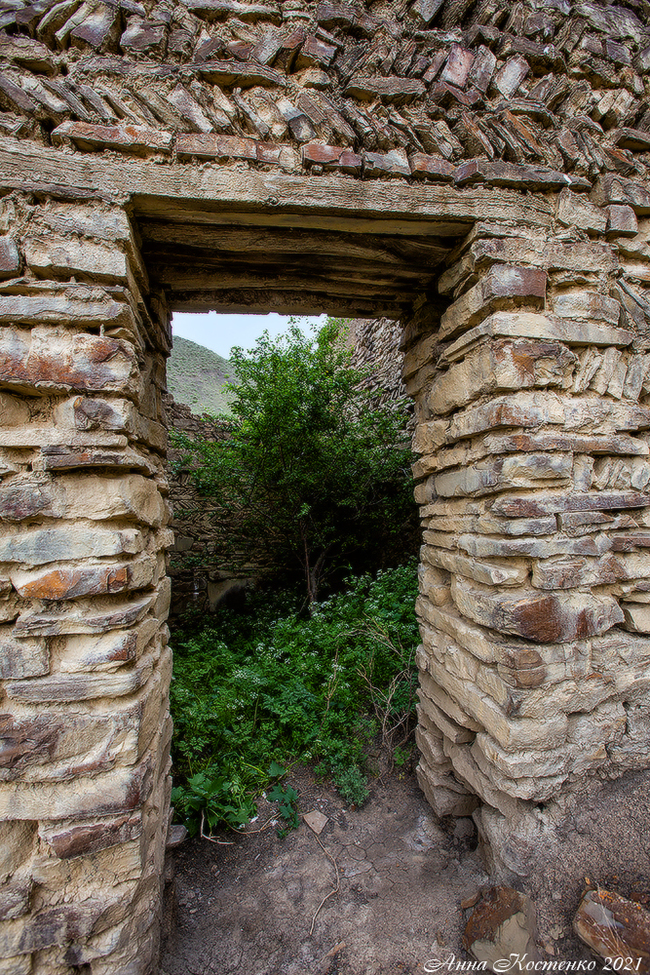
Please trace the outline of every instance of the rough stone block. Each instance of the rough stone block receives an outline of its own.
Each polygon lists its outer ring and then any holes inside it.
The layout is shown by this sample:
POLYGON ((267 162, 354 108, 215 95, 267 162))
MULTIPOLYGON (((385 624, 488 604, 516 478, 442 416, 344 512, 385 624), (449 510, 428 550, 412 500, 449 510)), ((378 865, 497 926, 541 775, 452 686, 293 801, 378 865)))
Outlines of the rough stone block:
MULTIPOLYGON (((82 441, 82 445, 62 446, 58 437, 59 443, 41 447, 41 465, 45 472, 88 471, 94 468, 114 469, 121 472, 134 470, 143 471, 152 476, 158 473, 158 466, 141 451, 130 449, 113 450, 100 448, 94 450, 94 444, 82 441)), ((113 446, 107 434, 102 437, 94 433, 89 439, 93 441, 97 439, 105 439, 109 441, 109 446, 113 446)), ((125 446, 123 438, 118 438, 116 446, 121 447, 125 446)), ((65 438, 68 442, 75 438, 65 438)))
POLYGON ((30 417, 29 405, 23 400, 5 393, 0 392, 0 422, 3 428, 22 426, 29 423, 30 417))
POLYGON ((122 340, 79 333, 74 334, 58 329, 37 327, 30 332, 5 329, 0 336, 0 383, 30 392, 45 390, 113 391, 132 396, 138 395, 137 381, 138 371, 133 345, 122 340))
MULTIPOLYGON (((499 962, 506 958, 529 959, 531 965, 541 964, 542 955, 536 944, 538 933, 534 906, 528 896, 508 887, 492 887, 485 895, 473 912, 466 926, 463 937, 463 947, 489 970, 494 971, 499 962)), ((521 972, 526 970, 516 960, 512 970, 521 972)))
POLYGON ((505 634, 512 633, 538 643, 561 643, 603 633, 624 619, 624 615, 616 600, 607 596, 596 596, 589 593, 577 592, 570 595, 541 595, 533 590, 515 593, 495 591, 469 585, 461 579, 455 577, 452 581, 452 597, 461 613, 478 623, 505 634))
POLYGON ((256 160, 258 143, 253 139, 207 133, 200 134, 186 134, 178 136, 176 149, 179 158, 184 159, 196 158, 225 160, 232 159, 245 159, 256 160))
POLYGON ((488 435, 483 441, 488 454, 508 453, 520 451, 571 451, 578 454, 633 455, 647 456, 650 449, 644 441, 624 434, 604 436, 591 436, 573 433, 552 433, 544 434, 522 433, 523 434, 488 435))
POLYGON ((152 618, 146 618, 133 629, 122 631, 114 631, 96 636, 67 636, 59 646, 58 663, 59 672, 72 673, 112 670, 137 659, 158 632, 160 627, 159 621, 152 618))
POLYGON ((0 886, 0 921, 10 920, 29 914, 33 881, 30 877, 13 879, 13 881, 0 886))
POLYGON ((309 167, 322 166, 325 172, 336 170, 353 175, 361 175, 363 164, 362 156, 348 149, 337 146, 331 146, 318 143, 306 143, 301 149, 303 163, 309 167))
MULTIPOLYGON (((428 665, 430 669, 428 672, 421 671, 419 676, 420 684, 419 696, 422 704, 424 696, 437 707, 455 725, 467 732, 475 733, 482 730, 482 724, 478 721, 454 700, 446 691, 444 685, 440 685, 432 675, 432 661, 428 665)), ((446 728, 442 727, 444 734, 446 728)))
POLYGON ((558 494, 552 495, 538 494, 534 497, 503 497, 495 501, 492 506, 493 513, 507 517, 538 517, 550 514, 595 511, 606 511, 645 508, 649 502, 646 495, 636 492, 603 492, 590 493, 576 492, 566 495, 558 494))
POLYGON ((0 822, 0 883, 5 883, 9 877, 18 871, 22 872, 32 857, 37 836, 37 822, 18 820, 0 822))
MULTIPOLYGON (((256 86, 265 87, 286 87, 286 77, 278 71, 252 61, 242 62, 234 60, 213 60, 200 63, 197 68, 198 74, 213 84, 222 87, 233 87, 248 88, 256 86)), ((207 6, 215 0, 195 0, 190 6, 207 6)))
POLYGON ((48 674, 50 670, 50 655, 45 641, 41 639, 17 639, 12 633, 12 627, 3 625, 0 629, 0 679, 15 680, 25 678, 42 676, 48 674))
POLYGON ((81 565, 64 565, 53 568, 28 571, 14 570, 11 574, 12 584, 22 598, 44 599, 56 601, 74 599, 85 596, 111 594, 144 588, 153 582, 156 565, 155 560, 150 556, 144 556, 130 562, 110 564, 85 562, 81 565))
POLYGON ((400 149, 394 149, 386 153, 363 152, 363 170, 364 176, 371 178, 386 176, 410 176, 410 167, 405 151, 400 149))
POLYGON ((428 155, 421 153, 415 153, 409 156, 409 163, 412 175, 418 179, 424 179, 439 182, 452 182, 454 177, 454 166, 442 157, 428 155))
POLYGON ((140 532, 133 529, 111 530, 85 527, 80 525, 69 525, 65 527, 23 530, 19 534, 14 531, 0 535, 0 562, 18 562, 36 566, 56 561, 66 561, 71 559, 130 554, 135 554, 143 550, 144 541, 140 532))
POLYGON ((474 53, 457 43, 451 45, 448 58, 440 76, 440 80, 456 86, 456 87, 463 88, 467 80, 471 68, 474 61, 474 53))
POLYGON ((579 587, 614 583, 628 576, 624 564, 614 556, 608 555, 596 560, 577 557, 560 557, 554 560, 541 560, 533 566, 532 585, 536 588, 547 590, 580 588, 579 587))
POLYGON ((81 823, 60 823, 52 824, 42 823, 39 827, 39 837, 49 845, 56 856, 62 860, 91 854, 118 844, 126 843, 138 838, 142 831, 142 816, 137 813, 133 815, 124 815, 81 823))
POLYGON ((634 210, 637 216, 650 216, 650 192, 644 183, 624 178, 618 175, 608 174, 599 178, 591 195, 594 202, 601 206, 611 204, 629 206, 634 210))
POLYGON ((612 541, 605 535, 571 538, 565 538, 558 534, 547 538, 537 538, 515 537, 500 538, 486 535, 480 536, 464 534, 458 536, 457 544, 460 549, 475 557, 528 557, 545 559, 561 556, 571 555, 598 556, 612 550, 612 541))
MULTIPOLYGON (((417 692, 419 700, 418 713, 425 716, 429 725, 436 728, 439 734, 445 736, 455 742, 470 742, 474 740, 476 732, 457 723, 428 696, 423 689, 419 688, 417 692)), ((427 688, 430 692, 433 688, 427 683, 427 688)), ((448 701, 445 705, 451 709, 448 701)), ((464 718, 470 722, 471 719, 464 718)), ((444 693, 439 690, 440 694, 444 693)))
POLYGON ((621 305, 617 300, 594 292, 580 292, 560 293, 554 297, 553 310, 560 318, 581 319, 599 322, 603 321, 611 325, 618 324, 621 305))
MULTIPOLYGON (((90 602, 81 600, 39 611, 27 609, 20 614, 14 626, 14 634, 18 636, 53 636, 69 634, 98 633, 130 626, 142 619, 152 606, 155 600, 153 596, 144 596, 129 602, 116 601, 105 598, 90 602)), ((161 614, 160 618, 166 618, 166 614, 161 614)), ((39 693, 34 685, 34 693, 39 693)))
POLYGON ((613 204, 607 207, 607 225, 606 234, 608 238, 615 239, 621 237, 632 237, 636 236, 639 230, 638 221, 634 211, 630 206, 613 204))
POLYGON ((523 584, 529 575, 527 567, 505 563, 499 564, 483 560, 479 561, 471 559, 458 553, 432 547, 425 546, 425 557, 430 564, 452 573, 461 575, 478 582, 489 585, 515 586, 523 584))
POLYGON ((62 483, 67 503, 66 516, 72 518, 112 519, 123 518, 136 521, 154 527, 160 526, 164 518, 164 504, 156 481, 138 474, 131 473, 122 475, 119 479, 108 479, 97 476, 71 477, 63 477, 56 483, 62 483))
POLYGON ((594 204, 566 188, 560 194, 558 204, 558 219, 563 225, 583 230, 595 234, 602 234, 606 231, 607 223, 607 213, 594 204))
POLYGON ((172 133, 166 132, 140 125, 123 124, 111 126, 75 121, 66 121, 52 131, 52 140, 55 145, 63 145, 69 140, 79 149, 89 151, 110 149, 121 152, 145 155, 156 153, 168 154, 171 150, 172 142, 172 133))
POLYGON ((25 257, 28 267, 39 277, 47 278, 60 276, 85 275, 94 280, 103 280, 127 282, 129 271, 126 255, 117 249, 86 240, 73 240, 51 236, 46 239, 28 238, 25 245, 25 257))
POLYGON ((502 303, 510 306, 520 304, 541 307, 545 302, 547 277, 543 270, 502 264, 491 267, 482 279, 448 308, 441 317, 439 339, 452 338, 459 330, 466 330, 491 313, 502 303))
POLYGON ((442 5, 445 0, 416 0, 413 6, 413 12, 425 25, 429 25, 442 5))
POLYGON ((345 89, 345 97, 352 97, 364 101, 371 101, 377 97, 389 102, 407 102, 426 93, 426 88, 423 82, 418 79, 412 79, 396 77, 363 77, 359 76, 352 79, 345 89))
POLYGON ((337 50, 336 46, 328 44, 311 35, 306 38, 298 55, 296 65, 299 68, 315 66, 329 67, 336 56, 337 50))
POLYGON ((490 316, 485 322, 469 330, 445 349, 444 356, 447 361, 454 361, 467 353, 473 346, 489 337, 517 337, 541 340, 559 341, 568 346, 575 345, 615 346, 624 347, 631 344, 634 337, 633 332, 627 329, 613 328, 603 324, 569 320, 554 316, 525 313, 514 313, 500 312, 490 316))
MULTIPOLYGON (((456 185, 461 186, 485 183, 496 186, 502 186, 531 191, 537 190, 552 191, 565 188, 570 177, 559 171, 543 166, 519 165, 502 161, 492 161, 480 159, 465 162, 457 167, 454 177, 456 185)), ((503 240, 497 243, 507 246, 507 242, 503 240)), ((516 257, 510 263, 519 262, 516 257)), ((527 246, 532 242, 526 241, 527 246)))
POLYGON ((427 405, 433 416, 443 415, 486 393, 510 389, 517 390, 533 386, 567 386, 577 363, 576 355, 558 343, 526 340, 510 341, 497 340, 488 344, 483 343, 460 363, 452 365, 448 371, 437 377, 426 399, 427 405))
MULTIPOLYGON (((432 628, 426 631, 431 637, 434 630, 447 635, 457 644, 474 655, 477 660, 490 664, 498 663, 517 671, 525 669, 539 670, 545 668, 558 660, 565 661, 565 653, 563 649, 535 646, 511 640, 504 640, 499 636, 470 622, 460 615, 454 605, 450 602, 442 606, 434 606, 428 595, 419 597, 416 603, 416 611, 432 628)), ((418 660, 419 665, 426 670, 425 660, 418 660)))
POLYGON ((516 55, 506 61, 506 62, 494 77, 493 84, 501 94, 508 98, 512 96, 516 91, 529 72, 529 65, 525 58, 520 55, 516 55))
POLYGON ((451 816, 469 816, 476 808, 479 802, 478 796, 474 795, 450 773, 441 772, 437 769, 432 769, 422 758, 416 769, 416 774, 419 784, 434 812, 438 817, 451 816))
MULTIPOLYGON (((19 294, 0 293, 0 324, 13 326, 70 325, 76 328, 126 328, 133 334, 136 330, 133 312, 120 288, 105 288, 99 285, 93 288, 71 282, 33 282, 21 284, 19 294)), ((53 329, 46 329, 47 334, 53 337, 56 333, 53 329)), ((80 339, 89 340, 93 336, 81 335, 80 339)))
POLYGON ((631 602, 624 602, 622 607, 625 618, 624 626, 630 630, 639 633, 650 633, 650 605, 631 602))
POLYGON ((442 474, 435 477, 435 490, 440 497, 460 497, 467 496, 476 497, 508 489, 542 486, 546 481, 567 482, 571 476, 573 468, 573 459, 571 454, 553 453, 549 454, 530 454, 493 458, 475 464, 465 469, 442 474))
POLYGON ((9 237, 0 237, 0 280, 5 280, 17 276, 20 271, 20 256, 15 241, 9 237))

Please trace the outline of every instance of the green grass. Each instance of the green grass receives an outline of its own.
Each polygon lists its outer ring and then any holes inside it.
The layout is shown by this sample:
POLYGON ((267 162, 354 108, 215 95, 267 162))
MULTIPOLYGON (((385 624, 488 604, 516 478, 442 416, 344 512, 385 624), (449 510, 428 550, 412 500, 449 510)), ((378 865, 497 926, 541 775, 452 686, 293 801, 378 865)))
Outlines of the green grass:
POLYGON ((168 364, 168 387, 176 402, 189 406, 195 414, 199 415, 204 412, 217 415, 229 413, 229 398, 223 388, 224 384, 234 380, 234 371, 230 362, 208 349, 181 337, 173 337, 173 349, 168 364))
POLYGON ((223 610, 207 627, 188 627, 172 639, 175 660, 170 702, 175 725, 173 748, 175 788, 172 796, 178 815, 195 834, 203 817, 209 829, 222 822, 236 829, 249 820, 254 811, 253 799, 283 777, 286 766, 294 762, 310 763, 320 773, 331 777, 347 803, 361 805, 368 794, 366 775, 368 746, 379 739, 390 752, 403 745, 413 724, 416 680, 414 656, 418 638, 414 607, 417 590, 417 570, 409 566, 349 579, 344 591, 315 607, 309 618, 299 616, 297 599, 289 594, 252 593, 244 613, 223 610))

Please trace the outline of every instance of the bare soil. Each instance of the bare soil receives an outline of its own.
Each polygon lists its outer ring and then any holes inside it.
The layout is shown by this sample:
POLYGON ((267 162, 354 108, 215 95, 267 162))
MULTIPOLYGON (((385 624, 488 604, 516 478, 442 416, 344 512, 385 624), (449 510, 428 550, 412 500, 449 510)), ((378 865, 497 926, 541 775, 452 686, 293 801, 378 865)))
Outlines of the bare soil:
POLYGON ((278 807, 261 800, 258 820, 240 835, 226 834, 234 845, 216 845, 204 840, 187 841, 175 853, 174 905, 168 903, 167 935, 162 956, 162 975, 312 975, 409 975, 423 972, 426 960, 454 953, 459 957, 463 920, 460 904, 488 881, 476 850, 472 821, 461 820, 445 831, 435 819, 411 774, 400 778, 394 775, 374 784, 370 800, 359 810, 347 808, 335 790, 303 771, 289 780, 299 793, 300 813, 317 810, 329 818, 319 837, 305 823, 281 840, 272 822, 259 831, 278 807))
MULTIPOLYGON (((412 775, 385 775, 373 782, 370 800, 360 809, 347 808, 335 789, 302 768, 287 778, 298 792, 300 813, 321 812, 328 820, 319 836, 304 822, 284 839, 277 836, 277 806, 260 799, 258 820, 239 834, 231 832, 218 836, 223 845, 199 839, 188 841, 169 855, 165 934, 160 975, 422 975, 428 970, 445 973, 467 969, 467 957, 460 944, 476 896, 492 883, 484 869, 471 819, 437 821, 412 775)), ((572 932, 572 922, 585 882, 569 854, 561 871, 553 868, 533 872, 524 885, 515 885, 532 896, 537 911, 538 945, 548 960, 593 958, 572 932)), ((622 833, 615 828, 611 860, 594 866, 611 889, 621 888, 624 894, 645 888, 636 874, 628 883, 606 870, 616 861, 622 833)))

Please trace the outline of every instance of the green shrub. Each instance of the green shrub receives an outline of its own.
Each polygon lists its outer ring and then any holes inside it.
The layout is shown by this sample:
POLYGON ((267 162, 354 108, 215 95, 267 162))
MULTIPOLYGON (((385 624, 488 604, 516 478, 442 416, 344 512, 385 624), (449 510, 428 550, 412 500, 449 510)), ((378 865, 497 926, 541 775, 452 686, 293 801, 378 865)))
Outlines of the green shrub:
POLYGON ((346 801, 360 806, 368 795, 365 776, 367 746, 377 734, 389 750, 403 744, 413 725, 416 674, 413 659, 418 639, 414 608, 418 579, 411 565, 349 579, 344 591, 315 606, 306 620, 294 609, 279 617, 279 606, 291 603, 286 595, 251 594, 245 613, 224 610, 203 630, 188 624, 174 639, 175 668, 170 695, 175 727, 173 753, 178 813, 196 828, 202 811, 210 829, 220 821, 236 828, 250 807, 244 802, 260 793, 278 773, 279 765, 297 761, 314 763, 320 772, 331 776, 346 801))

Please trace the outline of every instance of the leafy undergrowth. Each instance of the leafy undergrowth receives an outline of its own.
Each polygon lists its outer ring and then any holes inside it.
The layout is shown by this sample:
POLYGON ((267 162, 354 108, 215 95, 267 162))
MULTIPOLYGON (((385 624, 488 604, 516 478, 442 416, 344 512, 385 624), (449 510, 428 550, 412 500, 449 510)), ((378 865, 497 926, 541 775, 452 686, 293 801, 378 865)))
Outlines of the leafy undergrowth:
POLYGON ((418 640, 414 606, 417 589, 416 569, 408 566, 348 579, 345 591, 315 606, 309 618, 299 616, 295 599, 288 594, 251 594, 245 612, 222 611, 202 628, 190 625, 175 634, 171 704, 175 727, 173 747, 175 786, 172 797, 178 815, 192 833, 212 831, 219 823, 238 829, 255 815, 255 798, 268 788, 267 799, 279 802, 279 813, 289 828, 297 823, 293 790, 281 783, 287 765, 298 761, 313 764, 319 774, 331 777, 346 802, 361 806, 367 797, 367 749, 378 737, 390 762, 400 763, 407 754, 414 720, 416 677, 414 655, 418 640))

